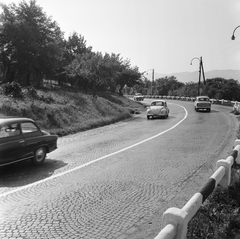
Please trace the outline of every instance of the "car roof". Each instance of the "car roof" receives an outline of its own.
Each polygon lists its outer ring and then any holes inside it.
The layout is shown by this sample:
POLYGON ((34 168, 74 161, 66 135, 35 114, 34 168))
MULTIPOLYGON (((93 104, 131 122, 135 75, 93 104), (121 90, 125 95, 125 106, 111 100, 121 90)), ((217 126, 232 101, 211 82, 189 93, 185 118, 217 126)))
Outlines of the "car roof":
POLYGON ((197 98, 210 98, 207 96, 197 96, 197 98))
POLYGON ((33 122, 35 121, 29 118, 1 118, 0 121, 0 125, 2 125, 14 123, 23 122, 33 122))
POLYGON ((156 102, 164 102, 165 103, 167 101, 163 100, 153 100, 155 101, 151 101, 151 103, 156 102))

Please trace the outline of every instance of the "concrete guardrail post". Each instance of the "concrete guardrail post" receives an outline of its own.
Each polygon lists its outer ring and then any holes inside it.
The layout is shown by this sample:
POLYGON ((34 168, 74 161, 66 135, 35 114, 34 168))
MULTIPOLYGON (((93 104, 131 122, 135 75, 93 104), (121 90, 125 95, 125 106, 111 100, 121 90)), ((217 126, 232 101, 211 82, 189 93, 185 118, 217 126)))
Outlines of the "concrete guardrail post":
MULTIPOLYGON (((168 224, 172 225, 175 232, 174 234, 175 236, 171 238, 178 239, 183 239, 186 237, 187 229, 187 225, 188 225, 186 221, 187 213, 186 211, 178 208, 173 207, 168 209, 163 213, 162 222, 162 228, 165 228, 168 224)), ((155 239, 165 239, 164 235, 159 234, 155 239)), ((169 239, 171 237, 168 237, 169 239)))
POLYGON ((219 167, 223 167, 225 168, 225 172, 223 177, 222 178, 222 179, 219 183, 223 188, 227 188, 230 184, 231 178, 231 167, 233 163, 233 160, 228 160, 220 159, 222 160, 218 160, 216 164, 217 165, 217 169, 221 168, 219 167))

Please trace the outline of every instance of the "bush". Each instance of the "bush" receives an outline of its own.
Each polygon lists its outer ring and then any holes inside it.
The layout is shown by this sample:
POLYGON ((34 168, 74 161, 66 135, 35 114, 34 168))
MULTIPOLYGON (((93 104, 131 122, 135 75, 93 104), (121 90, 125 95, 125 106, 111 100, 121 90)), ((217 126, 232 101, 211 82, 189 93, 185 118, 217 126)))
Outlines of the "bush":
POLYGON ((32 99, 39 99, 39 97, 37 91, 34 87, 30 86, 31 87, 27 87, 28 92, 27 95, 32 99))
POLYGON ((224 239, 233 238, 240 234, 240 209, 239 211, 240 203, 240 178, 239 165, 235 165, 232 167, 231 178, 231 185, 226 189, 219 186, 214 191, 209 197, 206 201, 204 205, 200 208, 194 217, 189 221, 188 227, 187 238, 193 238, 224 239))
POLYGON ((23 98, 23 94, 22 91, 21 86, 18 82, 12 81, 14 82, 9 82, 4 84, 3 87, 3 91, 5 95, 10 96, 14 98, 23 98))

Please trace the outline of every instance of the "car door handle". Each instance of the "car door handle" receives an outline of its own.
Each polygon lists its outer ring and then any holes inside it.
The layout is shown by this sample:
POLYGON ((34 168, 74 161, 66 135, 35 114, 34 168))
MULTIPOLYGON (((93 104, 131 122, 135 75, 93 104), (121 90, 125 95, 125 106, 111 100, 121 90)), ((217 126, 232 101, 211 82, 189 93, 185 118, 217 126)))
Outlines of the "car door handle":
POLYGON ((25 141, 26 140, 23 140, 19 141, 19 143, 24 143, 25 141))

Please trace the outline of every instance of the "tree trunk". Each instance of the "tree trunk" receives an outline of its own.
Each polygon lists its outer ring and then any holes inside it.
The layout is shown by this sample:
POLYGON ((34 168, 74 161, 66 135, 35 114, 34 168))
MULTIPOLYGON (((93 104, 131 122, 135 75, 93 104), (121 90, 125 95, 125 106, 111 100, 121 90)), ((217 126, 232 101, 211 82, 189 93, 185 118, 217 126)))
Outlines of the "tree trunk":
POLYGON ((31 72, 28 72, 26 78, 26 85, 29 86, 30 86, 31 82, 30 83, 31 72))

